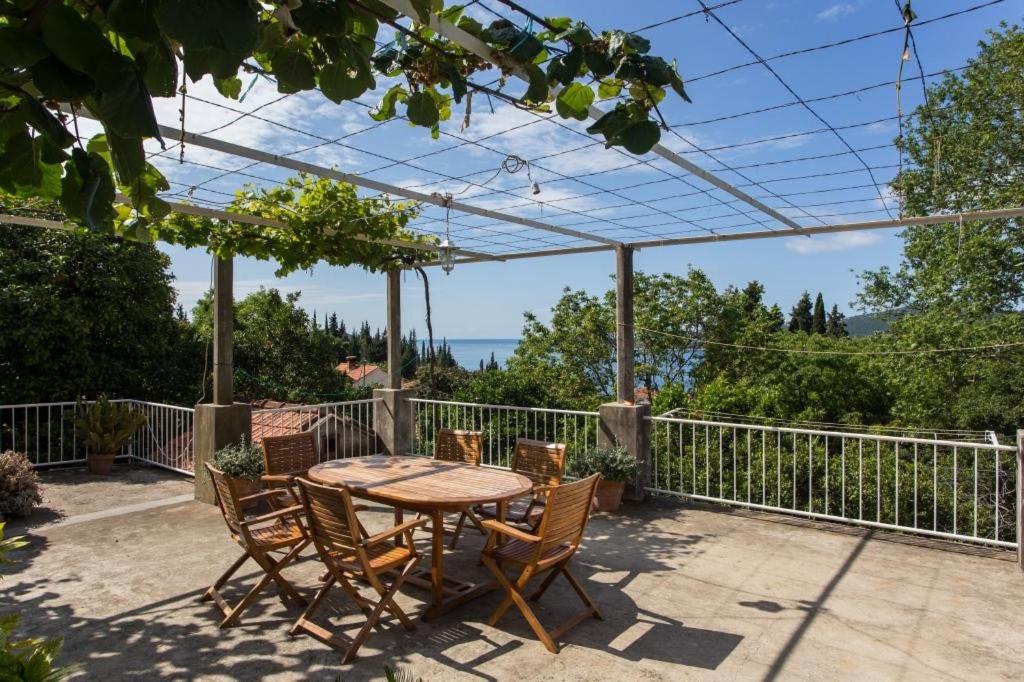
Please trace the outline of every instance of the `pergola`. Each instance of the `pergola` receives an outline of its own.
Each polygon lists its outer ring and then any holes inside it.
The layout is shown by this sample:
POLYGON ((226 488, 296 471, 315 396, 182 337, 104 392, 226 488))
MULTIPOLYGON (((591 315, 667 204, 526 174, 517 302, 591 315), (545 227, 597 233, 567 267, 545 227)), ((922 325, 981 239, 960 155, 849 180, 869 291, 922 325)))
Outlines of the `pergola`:
MULTIPOLYGON (((417 234, 437 238, 448 237, 454 224, 459 246, 446 249, 420 242, 389 240, 381 242, 398 248, 439 254, 426 265, 455 265, 613 251, 616 259, 617 400, 626 413, 634 410, 633 254, 635 250, 680 245, 815 236, 857 231, 1022 217, 1024 207, 909 217, 895 214, 875 175, 864 154, 870 149, 892 149, 892 144, 857 150, 842 131, 859 126, 836 126, 821 115, 814 103, 893 86, 894 82, 868 85, 810 99, 802 97, 772 66, 772 62, 797 54, 829 48, 832 44, 765 57, 755 51, 714 13, 724 2, 638 30, 647 30, 695 16, 713 20, 753 58, 750 62, 689 79, 696 81, 740 68, 766 69, 792 100, 782 104, 666 128, 667 134, 648 156, 638 157, 618 148, 596 151, 599 140, 552 114, 528 112, 528 121, 476 140, 448 131, 443 135, 454 144, 401 161, 353 146, 350 138, 379 129, 378 124, 333 140, 288 123, 275 122, 260 114, 193 97, 201 104, 240 113, 230 125, 255 119, 319 142, 294 154, 281 154, 162 124, 161 134, 182 144, 245 160, 247 164, 235 169, 195 163, 215 173, 209 179, 167 193, 173 211, 229 221, 285 228, 279 221, 225 210, 224 193, 209 186, 228 177, 273 182, 250 171, 256 165, 332 179, 385 195, 416 201, 424 208, 421 219, 408 227, 417 234), (771 189, 769 183, 813 178, 815 174, 756 181, 745 170, 757 166, 728 163, 721 157, 729 148, 764 145, 797 133, 714 147, 703 146, 686 136, 687 126, 756 115, 789 107, 805 109, 821 127, 797 135, 819 135, 839 144, 840 152, 791 160, 804 162, 837 157, 855 159, 856 168, 822 174, 863 176, 867 183, 834 190, 872 189, 878 196, 833 204, 869 201, 881 207, 852 213, 821 213, 820 206, 794 203, 791 195, 771 189), (568 139, 581 138, 581 145, 532 159, 517 159, 544 177, 543 185, 572 181, 590 189, 585 192, 548 201, 516 192, 532 190, 533 180, 522 187, 500 188, 488 184, 502 171, 493 167, 460 176, 424 169, 416 160, 465 148, 509 158, 514 157, 484 141, 536 124, 568 139), (304 152, 331 144, 382 159, 387 165, 435 173, 439 179, 424 186, 402 185, 312 162, 304 152), (609 188, 550 167, 550 158, 582 153, 616 155, 624 164, 589 174, 604 177, 639 167, 660 179, 637 185, 609 188), (626 193, 635 188, 662 183, 683 184, 668 197, 639 199, 626 193), (723 211, 713 216, 699 215, 694 204, 664 210, 658 202, 693 197, 723 211), (594 196, 618 203, 587 210, 559 205, 594 196), (497 208, 481 200, 499 194, 518 202, 497 208), (444 189, 463 182, 476 191, 465 197, 444 189), (607 217, 594 214, 626 208, 640 210, 635 215, 607 217), (687 158, 698 154, 716 165, 710 170, 687 158), (862 220, 869 213, 885 213, 881 220, 862 220)), ((213 404, 197 411, 197 462, 248 429, 248 412, 233 404, 232 316, 233 261, 215 258, 213 404)), ((387 273, 387 327, 389 386, 380 396, 386 406, 385 422, 402 420, 400 270, 387 273)), ((432 13, 429 28, 499 67, 500 63, 491 48, 472 35, 432 13)), ((0 222, 58 228, 69 226, 44 218, 4 215, 0 222)), ((380 0, 406 17, 418 16, 410 0, 380 0)), ((989 6, 990 2, 917 23, 937 22, 989 6)), ((401 443, 389 442, 387 423, 379 426, 387 450, 401 450, 401 443)), ((896 28, 836 43, 845 44, 907 29, 896 28)), ((595 121, 606 112, 591 105, 588 116, 595 121)), ((610 435, 628 441, 634 428, 610 435)), ((926 74, 922 66, 917 81, 946 73, 926 74)), ((510 74, 527 82, 522 69, 510 74)), ((487 11, 499 15, 484 3, 477 3, 487 11)), ((374 240, 357 233, 355 239, 374 240)))

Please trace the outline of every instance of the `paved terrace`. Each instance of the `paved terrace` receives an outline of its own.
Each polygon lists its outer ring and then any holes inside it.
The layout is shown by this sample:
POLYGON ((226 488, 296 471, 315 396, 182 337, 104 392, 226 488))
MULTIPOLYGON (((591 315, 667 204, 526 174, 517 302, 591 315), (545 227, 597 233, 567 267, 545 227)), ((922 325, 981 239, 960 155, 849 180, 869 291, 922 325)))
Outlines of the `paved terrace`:
MULTIPOLYGON (((218 610, 196 598, 237 555, 216 508, 188 500, 192 481, 156 470, 121 467, 107 480, 76 472, 45 472, 47 506, 26 523, 10 524, 9 531, 28 534, 33 545, 12 555, 19 561, 3 579, 0 610, 19 609, 26 633, 66 638, 60 663, 80 663, 80 676, 97 679, 380 679, 386 663, 425 679, 825 679, 985 679, 1019 677, 1024 667, 1024 579, 1007 553, 960 550, 866 531, 808 525, 800 521, 663 502, 628 507, 619 515, 595 515, 574 568, 603 608, 607 621, 587 621, 568 634, 561 655, 547 654, 514 610, 494 629, 485 622, 500 596, 489 595, 409 634, 389 620, 368 639, 354 665, 341 667, 339 654, 308 637, 289 638, 286 631, 298 612, 267 591, 238 628, 217 630, 218 610)), ((578 605, 568 587, 559 580, 545 597, 539 616, 552 625, 578 605)), ((469 531, 452 560, 452 572, 482 572, 474 560, 482 539, 469 531)), ((310 559, 286 572, 301 591, 313 593, 319 569, 310 559)), ((404 609, 418 614, 426 594, 408 586, 401 600, 404 609)), ((335 617, 355 624, 359 618, 335 591, 335 617)), ((391 521, 381 509, 367 515, 371 531, 391 521)), ((237 596, 257 573, 250 570, 234 590, 237 596)))

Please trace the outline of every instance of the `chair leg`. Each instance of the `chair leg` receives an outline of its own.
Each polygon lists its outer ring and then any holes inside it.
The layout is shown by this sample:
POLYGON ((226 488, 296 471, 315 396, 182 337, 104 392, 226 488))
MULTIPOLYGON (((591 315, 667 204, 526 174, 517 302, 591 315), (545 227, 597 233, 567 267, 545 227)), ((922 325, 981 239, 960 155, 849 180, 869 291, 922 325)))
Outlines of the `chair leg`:
POLYGON ((293 636, 303 629, 312 614, 318 607, 336 581, 335 576, 328 571, 328 576, 319 590, 312 600, 290 629, 288 634, 293 636))
POLYGON ((454 529, 452 540, 449 544, 449 550, 455 550, 464 525, 467 518, 468 511, 462 511, 454 529))
POLYGON ((537 590, 534 591, 529 598, 531 601, 535 601, 539 600, 560 572, 565 564, 563 561, 562 563, 555 565, 551 570, 537 590))
POLYGON ((504 573, 490 557, 485 557, 484 561, 507 590, 506 597, 489 619, 489 624, 494 626, 513 603, 518 607, 531 629, 549 652, 558 653, 558 646, 533 612, 528 603, 523 597, 521 592, 534 573, 533 567, 527 566, 514 585, 512 584, 504 573))
POLYGON ((224 619, 220 622, 219 627, 224 628, 237 624, 241 614, 254 600, 260 591, 271 581, 271 575, 266 572, 256 584, 235 607, 231 608, 227 613, 224 619))
POLYGON ((585 605, 589 608, 593 616, 598 620, 604 620, 603 614, 601 613, 596 604, 575 577, 570 572, 566 563, 560 569, 585 605))
POLYGON ((244 552, 217 580, 200 598, 201 603, 215 598, 219 591, 224 585, 238 569, 250 556, 248 552, 244 552))
POLYGON ((412 556, 407 562, 400 574, 386 591, 375 575, 372 581, 374 587, 385 603, 385 609, 399 620, 407 630, 412 631, 416 629, 416 625, 394 601, 394 596, 409 575, 414 571, 420 560, 420 555, 412 556))
POLYGON ((269 557, 264 555, 265 565, 257 560, 278 586, 284 595, 289 597, 298 604, 305 606, 307 603, 306 599, 300 595, 280 573, 284 566, 292 562, 305 547, 309 545, 310 540, 307 540, 297 545, 281 559, 276 561, 269 557))

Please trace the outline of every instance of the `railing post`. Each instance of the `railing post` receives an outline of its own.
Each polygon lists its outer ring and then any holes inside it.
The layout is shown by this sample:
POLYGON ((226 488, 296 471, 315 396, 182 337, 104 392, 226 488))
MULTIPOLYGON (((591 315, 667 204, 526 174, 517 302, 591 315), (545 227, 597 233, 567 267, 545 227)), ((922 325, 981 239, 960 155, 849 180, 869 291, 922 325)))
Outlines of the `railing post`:
POLYGON ((374 400, 374 424, 381 450, 389 456, 402 456, 412 454, 414 443, 414 403, 410 400, 414 394, 413 389, 374 389, 373 394, 374 400))
POLYGON ((231 257, 221 258, 214 256, 214 317, 213 404, 197 404, 194 416, 193 461, 196 500, 213 504, 215 500, 213 485, 205 468, 205 463, 211 461, 215 452, 226 445, 237 442, 243 438, 251 440, 251 405, 233 403, 233 262, 231 257))
POLYGON ((1017 433, 1016 482, 1016 536, 1018 565, 1021 571, 1024 572, 1024 527, 1024 491, 1024 429, 1019 429, 1017 433))

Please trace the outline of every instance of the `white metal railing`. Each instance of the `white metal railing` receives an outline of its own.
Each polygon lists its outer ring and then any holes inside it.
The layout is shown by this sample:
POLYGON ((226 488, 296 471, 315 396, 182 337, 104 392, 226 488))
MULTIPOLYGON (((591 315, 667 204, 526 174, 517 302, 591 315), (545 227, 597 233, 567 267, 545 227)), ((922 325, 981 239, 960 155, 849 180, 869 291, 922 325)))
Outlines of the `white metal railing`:
POLYGON ((130 445, 129 454, 135 459, 163 468, 190 475, 194 475, 194 415, 195 409, 191 408, 145 401, 131 400, 129 402, 146 416, 146 423, 136 432, 130 445))
POLYGON ((483 432, 483 450, 482 464, 489 466, 509 467, 516 439, 523 438, 567 444, 567 464, 571 465, 574 453, 597 446, 598 412, 469 403, 465 402, 413 399, 415 420, 414 453, 430 457, 434 450, 434 438, 438 429, 445 428, 475 430, 483 432))
POLYGON ((252 435, 254 443, 269 435, 281 435, 308 431, 314 434, 317 441, 320 461, 378 454, 381 450, 375 427, 375 399, 268 408, 254 409, 252 415, 252 435))
POLYGON ((1016 547, 1017 458, 1014 446, 903 436, 823 430, 667 417, 651 417, 651 460, 647 489, 652 492, 822 519, 1006 547, 1016 547))
MULTIPOLYGON (((0 406, 0 451, 8 449, 24 453, 36 468, 84 462, 85 452, 76 424, 76 402, 31 403, 0 406)), ((148 422, 120 449, 119 456, 129 457, 191 475, 193 456, 192 421, 194 409, 130 399, 113 399, 112 403, 127 403, 145 413, 148 422)))

